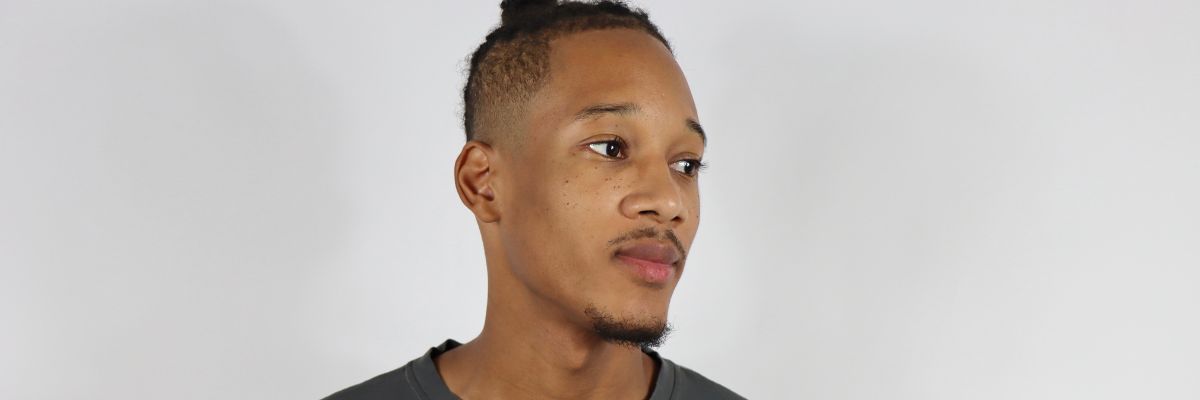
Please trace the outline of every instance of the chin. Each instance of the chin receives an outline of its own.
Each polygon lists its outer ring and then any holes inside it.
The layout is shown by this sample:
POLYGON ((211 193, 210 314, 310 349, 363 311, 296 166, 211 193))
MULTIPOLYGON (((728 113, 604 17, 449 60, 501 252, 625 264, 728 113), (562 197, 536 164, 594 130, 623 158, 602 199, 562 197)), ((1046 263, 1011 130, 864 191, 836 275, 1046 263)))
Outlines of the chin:
POLYGON ((654 289, 642 287, 635 284, 630 288, 623 290, 614 290, 607 292, 613 294, 602 298, 593 298, 591 304, 608 314, 630 320, 666 320, 668 312, 671 294, 670 288, 654 289))
POLYGON ((584 311, 591 323, 593 332, 602 339, 615 344, 643 348, 654 348, 662 344, 671 329, 670 325, 665 318, 665 312, 663 315, 639 313, 625 314, 614 314, 606 311, 594 305, 590 305, 584 311))

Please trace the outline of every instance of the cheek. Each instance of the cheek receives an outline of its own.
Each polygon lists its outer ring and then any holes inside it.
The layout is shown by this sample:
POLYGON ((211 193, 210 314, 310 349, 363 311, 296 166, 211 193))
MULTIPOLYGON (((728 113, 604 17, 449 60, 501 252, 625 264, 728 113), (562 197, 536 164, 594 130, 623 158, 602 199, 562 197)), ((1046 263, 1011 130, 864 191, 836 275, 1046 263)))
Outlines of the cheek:
POLYGON ((517 200, 510 204, 510 210, 522 237, 516 245, 523 247, 526 256, 534 257, 547 266, 588 262, 598 254, 602 254, 608 241, 621 232, 623 220, 618 209, 622 194, 629 189, 628 179, 612 166, 603 164, 581 165, 577 162, 564 161, 556 163, 552 162, 530 171, 542 171, 536 176, 532 173, 520 176, 522 182, 517 200))
POLYGON ((613 198, 615 193, 621 190, 624 186, 624 179, 611 168, 601 164, 587 166, 569 165, 563 169, 564 173, 555 189, 565 209, 578 210, 585 209, 592 211, 613 198))
POLYGON ((590 257, 593 250, 603 248, 607 240, 607 225, 616 219, 614 199, 620 199, 615 193, 624 186, 624 180, 618 177, 603 177, 603 168, 590 166, 582 168, 567 162, 548 166, 547 170, 555 171, 537 177, 527 176, 531 184, 526 185, 517 204, 513 204, 513 214, 519 218, 527 239, 535 239, 543 260, 548 263, 565 264, 578 264, 581 257, 590 257))
POLYGON ((543 180, 543 184, 526 192, 521 207, 526 208, 524 218, 530 219, 523 222, 525 237, 515 244, 520 247, 525 271, 519 272, 552 296, 568 303, 570 298, 587 298, 599 271, 603 266, 606 244, 612 235, 608 225, 614 216, 605 205, 609 196, 609 185, 589 178, 589 174, 561 170, 557 176, 543 180))
POLYGON ((691 206, 690 213, 694 220, 693 225, 697 225, 701 218, 701 211, 700 198, 698 190, 693 189, 691 206))
POLYGON ((675 230, 678 237, 688 250, 697 232, 701 218, 699 193, 693 185, 685 195, 688 203, 687 208, 688 219, 675 230))
POLYGON ((605 251, 609 240, 621 233, 623 220, 619 212, 619 204, 623 191, 627 189, 627 181, 618 174, 613 174, 602 166, 589 166, 575 170, 556 181, 555 194, 558 203, 552 207, 553 217, 559 224, 561 240, 574 247, 570 251, 578 257, 594 258, 605 251))

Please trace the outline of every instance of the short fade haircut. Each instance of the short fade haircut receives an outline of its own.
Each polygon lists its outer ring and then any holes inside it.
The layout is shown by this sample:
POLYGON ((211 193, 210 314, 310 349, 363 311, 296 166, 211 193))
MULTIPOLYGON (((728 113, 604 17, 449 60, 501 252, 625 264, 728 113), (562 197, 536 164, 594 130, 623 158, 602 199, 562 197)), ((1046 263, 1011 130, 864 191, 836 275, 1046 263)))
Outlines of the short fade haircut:
POLYGON ((463 90, 464 107, 463 122, 467 141, 475 140, 490 144, 497 139, 495 130, 516 128, 517 117, 532 96, 545 82, 549 72, 550 42, 554 39, 573 33, 595 30, 624 28, 638 30, 647 33, 662 43, 671 51, 670 45, 643 10, 629 7, 621 0, 591 1, 587 2, 547 0, 506 0, 501 2, 501 24, 490 32, 470 57, 468 78, 463 90))

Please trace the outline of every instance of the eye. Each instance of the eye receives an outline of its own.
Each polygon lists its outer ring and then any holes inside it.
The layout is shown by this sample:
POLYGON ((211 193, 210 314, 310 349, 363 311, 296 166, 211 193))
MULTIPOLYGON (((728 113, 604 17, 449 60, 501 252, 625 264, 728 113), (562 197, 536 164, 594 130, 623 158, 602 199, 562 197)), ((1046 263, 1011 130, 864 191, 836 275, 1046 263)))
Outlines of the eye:
POLYGON ((621 141, 617 139, 611 139, 613 140, 608 140, 591 143, 587 145, 590 150, 606 157, 613 158, 625 158, 625 144, 621 141))
POLYGON ((699 172, 705 165, 700 160, 692 159, 686 159, 677 161, 671 164, 671 168, 687 176, 692 177, 697 176, 699 172))

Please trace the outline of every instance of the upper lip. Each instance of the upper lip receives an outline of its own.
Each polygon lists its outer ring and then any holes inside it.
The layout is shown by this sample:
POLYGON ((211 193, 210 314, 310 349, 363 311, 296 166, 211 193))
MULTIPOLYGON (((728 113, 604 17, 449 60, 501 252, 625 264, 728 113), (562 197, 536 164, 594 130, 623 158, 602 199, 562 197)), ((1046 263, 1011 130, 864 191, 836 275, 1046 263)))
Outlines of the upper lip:
POLYGON ((683 257, 673 244, 667 242, 649 239, 635 241, 619 248, 616 253, 617 256, 623 256, 657 263, 674 265, 683 257))

